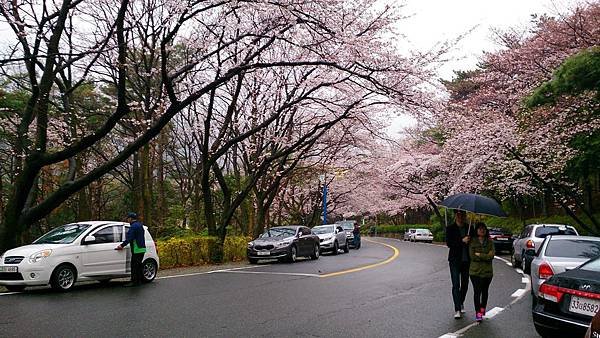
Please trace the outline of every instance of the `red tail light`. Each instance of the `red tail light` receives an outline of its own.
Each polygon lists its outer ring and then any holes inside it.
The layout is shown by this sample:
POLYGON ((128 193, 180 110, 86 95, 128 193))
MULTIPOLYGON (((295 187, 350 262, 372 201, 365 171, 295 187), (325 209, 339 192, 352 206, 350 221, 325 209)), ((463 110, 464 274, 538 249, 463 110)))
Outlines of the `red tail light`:
POLYGON ((540 286, 539 293, 540 297, 550 301, 558 303, 562 298, 564 294, 569 294, 581 297, 593 299, 600 299, 600 294, 591 292, 575 290, 557 286, 553 285, 549 285, 544 283, 540 286))
POLYGON ((564 294, 565 293, 561 292, 560 288, 554 285, 549 285, 545 283, 544 283, 540 286, 539 291, 539 296, 544 299, 557 303, 559 303, 561 300, 564 294))
POLYGON ((543 279, 547 279, 553 276, 554 274, 554 272, 552 268, 548 263, 544 262, 539 267, 538 272, 539 278, 543 279))
POLYGON ((528 240, 526 243, 526 247, 531 249, 535 248, 535 242, 534 244, 533 240, 528 240))

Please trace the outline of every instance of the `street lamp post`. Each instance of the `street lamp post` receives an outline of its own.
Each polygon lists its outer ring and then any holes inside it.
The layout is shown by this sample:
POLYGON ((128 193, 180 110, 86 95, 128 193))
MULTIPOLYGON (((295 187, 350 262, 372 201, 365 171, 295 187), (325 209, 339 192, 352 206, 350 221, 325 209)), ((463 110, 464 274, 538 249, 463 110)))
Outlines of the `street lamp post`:
POLYGON ((322 183, 323 187, 323 223, 321 224, 327 224, 327 196, 328 190, 326 182, 326 176, 323 174, 319 176, 320 182, 322 183))

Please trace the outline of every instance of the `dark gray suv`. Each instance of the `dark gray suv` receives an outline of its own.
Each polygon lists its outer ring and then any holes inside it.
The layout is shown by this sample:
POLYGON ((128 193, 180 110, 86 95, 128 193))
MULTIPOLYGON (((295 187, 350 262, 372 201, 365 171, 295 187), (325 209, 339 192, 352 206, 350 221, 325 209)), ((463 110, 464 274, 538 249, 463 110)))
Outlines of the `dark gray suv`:
POLYGON ((319 237, 311 232, 310 228, 302 226, 281 226, 271 228, 267 230, 256 239, 248 243, 247 252, 248 261, 252 264, 257 263, 259 259, 277 259, 281 261, 295 262, 298 257, 309 257, 312 259, 318 259, 320 255, 319 237))

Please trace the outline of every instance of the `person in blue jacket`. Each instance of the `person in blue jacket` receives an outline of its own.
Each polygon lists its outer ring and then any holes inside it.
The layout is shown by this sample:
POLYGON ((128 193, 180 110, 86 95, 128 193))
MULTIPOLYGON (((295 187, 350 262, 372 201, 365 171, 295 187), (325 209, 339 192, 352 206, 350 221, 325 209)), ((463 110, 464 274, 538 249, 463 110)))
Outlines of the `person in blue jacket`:
POLYGON ((142 260, 146 251, 144 228, 142 223, 138 219, 138 215, 132 211, 127 214, 127 220, 130 224, 130 226, 126 236, 126 240, 117 246, 116 250, 121 250, 129 244, 131 251, 131 281, 130 285, 134 286, 141 285, 143 278, 142 260))

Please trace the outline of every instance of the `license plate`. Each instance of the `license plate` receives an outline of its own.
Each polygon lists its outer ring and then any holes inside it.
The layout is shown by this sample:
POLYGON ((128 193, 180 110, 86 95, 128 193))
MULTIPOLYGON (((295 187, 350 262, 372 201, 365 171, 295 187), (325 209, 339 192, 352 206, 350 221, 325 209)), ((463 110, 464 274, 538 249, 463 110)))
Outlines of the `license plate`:
POLYGON ((259 251, 258 250, 257 255, 262 256, 268 256, 270 255, 270 251, 259 251))
POLYGON ((496 238, 496 240, 505 241, 509 240, 506 238, 496 238))
POLYGON ((11 272, 15 273, 18 272, 18 267, 14 266, 0 266, 0 272, 11 272))
POLYGON ((600 309, 600 301, 576 296, 571 296, 571 299, 569 307, 569 311, 575 313, 587 315, 593 317, 600 309))

